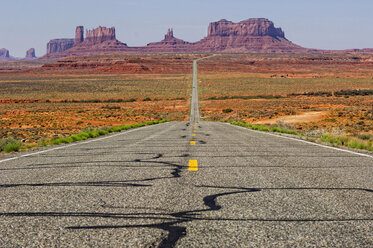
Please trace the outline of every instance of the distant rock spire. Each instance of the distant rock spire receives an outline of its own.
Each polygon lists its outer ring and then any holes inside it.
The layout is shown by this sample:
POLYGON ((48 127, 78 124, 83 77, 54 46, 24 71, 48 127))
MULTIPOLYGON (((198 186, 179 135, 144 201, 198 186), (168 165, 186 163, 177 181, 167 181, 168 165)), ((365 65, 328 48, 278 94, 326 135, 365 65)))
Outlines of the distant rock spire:
POLYGON ((82 26, 78 26, 76 27, 75 40, 75 44, 78 44, 84 41, 84 27, 82 26))
POLYGON ((174 38, 173 31, 173 29, 171 28, 169 28, 167 34, 165 36, 165 40, 174 38))

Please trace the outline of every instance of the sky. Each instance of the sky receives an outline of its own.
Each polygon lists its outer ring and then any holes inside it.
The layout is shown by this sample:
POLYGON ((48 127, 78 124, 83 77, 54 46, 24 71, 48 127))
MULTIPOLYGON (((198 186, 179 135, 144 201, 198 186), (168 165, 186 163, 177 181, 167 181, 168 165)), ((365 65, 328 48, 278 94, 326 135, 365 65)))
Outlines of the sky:
POLYGON ((264 17, 273 21, 276 27, 281 27, 290 41, 307 48, 330 49, 373 48, 373 0, 225 0, 90 0, 0 0, 0 48, 5 48, 9 50, 11 56, 24 57, 28 49, 32 47, 36 49, 36 56, 43 56, 46 52, 46 44, 50 39, 61 38, 73 38, 76 26, 82 25, 86 28, 92 29, 98 26, 116 27, 116 38, 130 46, 142 46, 148 43, 162 40, 168 28, 173 28, 175 37, 191 42, 198 41, 207 35, 207 27, 210 22, 226 19, 237 22, 250 18, 264 17))

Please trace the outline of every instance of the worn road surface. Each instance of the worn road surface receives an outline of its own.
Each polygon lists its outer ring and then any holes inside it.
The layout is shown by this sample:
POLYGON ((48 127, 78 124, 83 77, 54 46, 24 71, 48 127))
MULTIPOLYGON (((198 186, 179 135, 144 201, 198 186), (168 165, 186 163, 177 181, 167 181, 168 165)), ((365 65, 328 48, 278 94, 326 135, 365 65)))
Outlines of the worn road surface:
POLYGON ((171 122, 127 131, 97 139, 65 146, 60 149, 20 157, 23 153, 14 155, 12 160, 0 160, 0 247, 373 247, 373 157, 349 153, 272 135, 249 130, 223 123, 197 122, 194 117, 192 122, 171 122))

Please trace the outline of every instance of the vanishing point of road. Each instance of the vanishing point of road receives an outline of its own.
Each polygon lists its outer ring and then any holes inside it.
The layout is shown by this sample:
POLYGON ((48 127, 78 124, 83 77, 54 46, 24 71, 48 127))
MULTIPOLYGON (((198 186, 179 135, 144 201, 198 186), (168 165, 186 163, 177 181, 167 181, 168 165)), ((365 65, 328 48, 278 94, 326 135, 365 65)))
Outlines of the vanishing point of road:
POLYGON ((223 123, 199 121, 196 60, 195 63, 190 122, 172 122, 135 129, 83 142, 32 152, 15 154, 0 161, 0 247, 327 247, 373 247, 373 156, 325 147, 289 138, 249 130, 223 123))

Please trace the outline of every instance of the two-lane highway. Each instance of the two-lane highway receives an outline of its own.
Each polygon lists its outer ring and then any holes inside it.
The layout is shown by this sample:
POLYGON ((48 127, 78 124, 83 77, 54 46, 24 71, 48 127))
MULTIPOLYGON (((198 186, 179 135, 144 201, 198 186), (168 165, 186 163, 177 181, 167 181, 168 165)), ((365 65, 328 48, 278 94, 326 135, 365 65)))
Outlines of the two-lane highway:
POLYGON ((224 123, 198 122, 198 114, 188 122, 172 122, 132 130, 97 139, 27 156, 16 154, 13 160, 0 160, 0 247, 373 247, 373 158, 245 129, 224 123))
POLYGON ((193 133, 194 126, 184 122, 173 122, 136 130, 106 139, 0 163, 1 196, 0 213, 1 228, 0 247, 152 247, 225 247, 314 246, 372 247, 373 243, 373 182, 373 159, 239 128, 221 123, 201 122, 193 133), (188 170, 190 160, 198 160, 198 171, 188 170))

